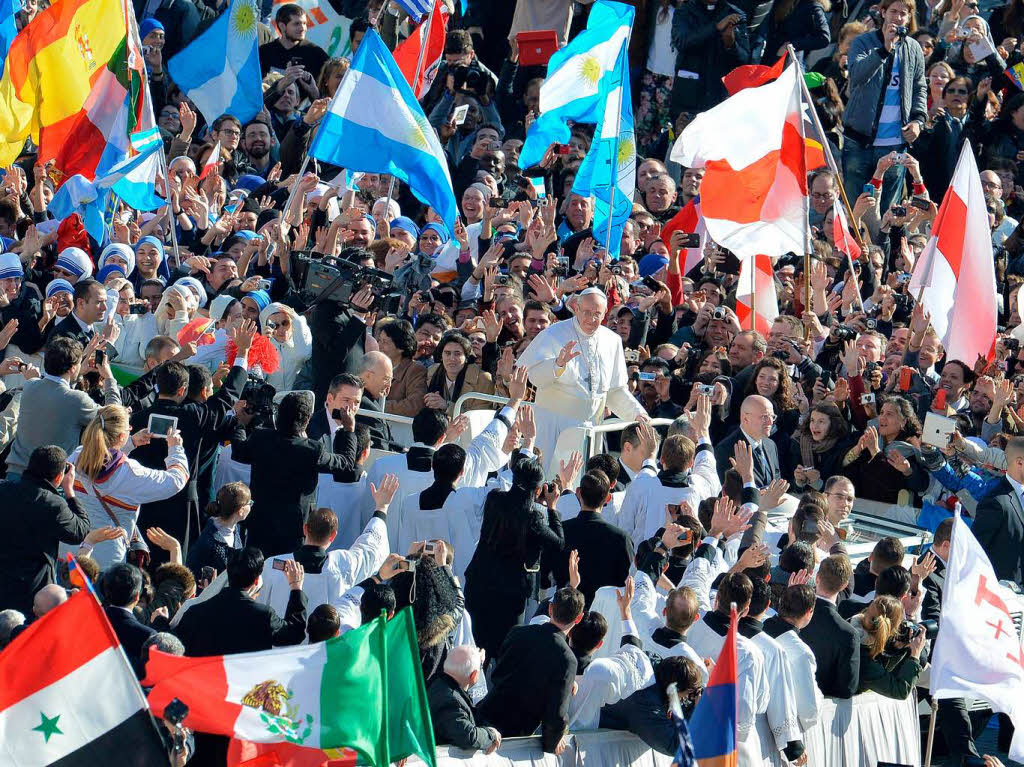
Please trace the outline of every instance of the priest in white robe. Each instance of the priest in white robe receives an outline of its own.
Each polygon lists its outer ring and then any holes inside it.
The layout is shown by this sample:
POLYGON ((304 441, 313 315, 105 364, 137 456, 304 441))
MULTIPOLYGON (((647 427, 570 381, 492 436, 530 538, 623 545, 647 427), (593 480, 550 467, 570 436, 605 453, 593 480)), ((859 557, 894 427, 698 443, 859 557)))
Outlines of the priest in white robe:
POLYGON ((631 421, 646 415, 646 411, 629 390, 627 370, 621 339, 616 333, 601 324, 607 312, 607 298, 598 288, 587 288, 574 303, 575 318, 555 323, 539 333, 520 357, 517 364, 526 368, 531 382, 536 388, 535 406, 538 429, 537 444, 541 449, 547 473, 551 474, 558 469, 558 461, 554 453, 559 436, 564 430, 585 425, 597 425, 602 421, 606 407, 623 420, 631 421))
POLYGON ((795 584, 789 586, 781 595, 776 614, 764 621, 764 633, 773 637, 785 653, 791 672, 797 717, 801 733, 805 733, 817 724, 823 696, 816 682, 816 660, 812 650, 799 636, 799 632, 809 624, 813 616, 816 599, 814 589, 805 584, 795 584))

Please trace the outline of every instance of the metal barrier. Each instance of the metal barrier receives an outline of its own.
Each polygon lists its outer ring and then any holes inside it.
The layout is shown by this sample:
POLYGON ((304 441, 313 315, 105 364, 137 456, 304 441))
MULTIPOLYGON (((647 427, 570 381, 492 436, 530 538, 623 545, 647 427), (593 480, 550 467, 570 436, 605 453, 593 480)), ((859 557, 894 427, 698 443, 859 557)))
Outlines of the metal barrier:
POLYGON ((453 417, 457 417, 461 414, 464 403, 470 400, 484 401, 505 406, 508 402, 510 397, 472 392, 467 392, 459 397, 454 405, 453 417))
POLYGON ((411 428, 413 418, 411 417, 364 409, 360 408, 357 412, 357 416, 389 422, 392 426, 391 432, 393 441, 407 447, 413 443, 411 428))

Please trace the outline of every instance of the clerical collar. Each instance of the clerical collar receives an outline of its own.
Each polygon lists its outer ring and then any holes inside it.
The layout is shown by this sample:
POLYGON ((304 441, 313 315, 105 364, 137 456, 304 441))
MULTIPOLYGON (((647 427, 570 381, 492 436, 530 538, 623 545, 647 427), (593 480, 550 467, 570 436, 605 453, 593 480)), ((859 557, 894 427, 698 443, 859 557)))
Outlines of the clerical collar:
POLYGON ((738 619, 738 631, 740 635, 748 638, 752 638, 764 630, 763 622, 749 616, 745 616, 738 619))
POLYGON ((725 636, 728 630, 730 618, 722 613, 713 610, 705 613, 703 620, 714 632, 720 636, 725 636))

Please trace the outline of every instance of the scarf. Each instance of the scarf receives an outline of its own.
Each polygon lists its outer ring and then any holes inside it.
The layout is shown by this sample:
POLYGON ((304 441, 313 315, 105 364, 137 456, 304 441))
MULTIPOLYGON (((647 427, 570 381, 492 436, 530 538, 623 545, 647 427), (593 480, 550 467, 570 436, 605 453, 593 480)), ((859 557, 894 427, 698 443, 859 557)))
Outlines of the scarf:
POLYGON ((127 460, 126 456, 119 450, 110 450, 108 453, 96 477, 91 480, 95 483, 102 483, 108 480, 118 467, 127 460))
POLYGON ((804 466, 814 466, 814 456, 823 454, 833 449, 837 443, 838 439, 832 436, 820 441, 814 441, 809 434, 801 432, 799 438, 799 443, 802 459, 804 466))

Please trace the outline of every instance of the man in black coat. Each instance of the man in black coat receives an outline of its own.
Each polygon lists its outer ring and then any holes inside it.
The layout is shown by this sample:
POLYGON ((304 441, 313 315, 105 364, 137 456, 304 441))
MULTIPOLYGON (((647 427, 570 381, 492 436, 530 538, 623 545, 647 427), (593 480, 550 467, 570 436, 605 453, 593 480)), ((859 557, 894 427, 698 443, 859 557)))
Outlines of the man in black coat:
POLYGON ((143 584, 141 572, 135 566, 125 563, 112 565, 102 576, 102 589, 105 605, 104 610, 133 668, 141 679, 144 668, 141 657, 143 644, 151 637, 157 633, 154 629, 142 623, 135 618, 133 611, 139 600, 143 584))
MULTIPOLYGON (((131 423, 133 432, 146 427, 152 414, 175 417, 189 463, 189 482, 180 492, 166 500, 145 504, 141 508, 138 526, 142 529, 158 526, 179 541, 186 556, 190 541, 198 538, 201 531, 198 503, 199 458, 204 444, 217 438, 234 418, 232 409, 244 389, 248 376, 246 359, 255 331, 255 323, 247 322, 241 327, 232 329, 231 334, 237 349, 236 358, 219 391, 204 402, 186 400, 189 384, 189 370, 180 362, 170 361, 156 368, 157 399, 151 406, 133 413, 131 423)), ((148 444, 135 449, 131 456, 147 467, 163 470, 167 452, 165 440, 155 439, 148 444)), ((167 553, 155 547, 151 553, 154 565, 167 560, 167 553)))
POLYGON ((851 698, 858 690, 860 667, 860 642, 856 631, 851 624, 840 616, 836 603, 838 594, 844 590, 852 577, 852 569, 848 556, 841 554, 834 554, 821 561, 816 578, 816 598, 814 612, 810 622, 800 633, 800 637, 812 650, 817 664, 816 681, 823 695, 843 699, 851 698))
MULTIPOLYGON (((360 409, 383 413, 385 400, 392 386, 393 368, 390 359, 379 351, 367 352, 363 357, 359 376, 363 384, 363 391, 360 409)), ((359 416, 357 420, 370 426, 372 448, 390 450, 394 449, 389 422, 385 419, 363 416, 359 416)))
POLYGON ((584 475, 576 492, 581 507, 577 517, 563 521, 564 545, 554 564, 555 581, 559 587, 569 584, 569 560, 574 550, 578 554, 580 578, 580 590, 584 595, 587 607, 592 603, 596 590, 603 586, 623 587, 629 574, 634 555, 634 546, 631 538, 625 531, 602 519, 601 510, 611 498, 608 476, 596 469, 584 475))
POLYGON ((568 705, 577 669, 577 660, 566 640, 566 635, 583 617, 584 596, 574 588, 562 588, 556 592, 549 606, 550 623, 519 626, 510 631, 502 647, 492 675, 490 690, 478 708, 483 720, 493 725, 506 737, 529 736, 540 726, 543 750, 548 753, 562 754, 567 744, 568 705))
POLYGON ((50 338, 67 337, 77 341, 85 348, 95 333, 92 328, 93 324, 104 320, 106 312, 106 293, 102 284, 92 278, 77 281, 74 287, 73 301, 74 307, 70 314, 54 326, 50 334, 50 338))
POLYGON ((776 415, 772 403, 759 395, 748 395, 744 400, 740 410, 740 426, 716 444, 714 448, 716 463, 720 478, 724 481, 725 473, 731 465, 729 460, 734 454, 735 444, 744 438, 751 448, 754 473, 754 481, 757 487, 763 489, 776 479, 781 478, 778 450, 770 436, 776 415))
POLYGON ((55 446, 44 446, 34 449, 20 481, 0 483, 0 571, 0 609, 15 609, 27 616, 32 615, 33 596, 40 589, 55 582, 55 568, 59 543, 79 544, 86 538, 91 526, 87 513, 74 495, 75 470, 67 462, 65 450, 55 446), (64 491, 64 499, 58 493, 58 487, 64 491))
POLYGON ((988 555, 998 579, 1011 581, 1024 586, 1024 487, 1024 437, 1015 437, 1009 441, 1005 449, 1007 464, 1007 475, 995 487, 990 494, 979 502, 972 528, 973 533, 988 555))
POLYGON ((435 676, 428 686, 427 695, 437 745, 451 745, 468 750, 481 750, 486 754, 493 753, 501 743, 501 735, 492 727, 478 726, 473 705, 467 691, 476 683, 480 675, 483 652, 475 647, 464 645, 452 649, 446 657, 442 673, 435 676))
MULTIPOLYGON (((348 307, 329 300, 320 301, 313 308, 309 324, 312 333, 311 366, 314 392, 318 403, 323 403, 331 381, 339 373, 359 374, 365 348, 366 330, 365 317, 375 298, 368 287, 355 292, 348 307)), ((341 251, 340 257, 354 261, 361 261, 370 255, 367 251, 357 248, 347 248, 341 251)))

